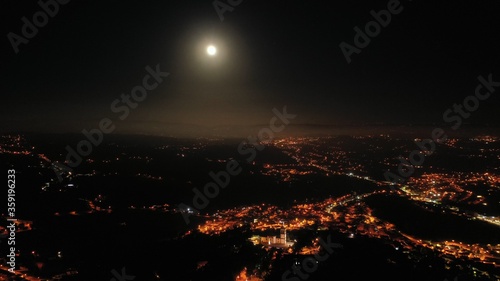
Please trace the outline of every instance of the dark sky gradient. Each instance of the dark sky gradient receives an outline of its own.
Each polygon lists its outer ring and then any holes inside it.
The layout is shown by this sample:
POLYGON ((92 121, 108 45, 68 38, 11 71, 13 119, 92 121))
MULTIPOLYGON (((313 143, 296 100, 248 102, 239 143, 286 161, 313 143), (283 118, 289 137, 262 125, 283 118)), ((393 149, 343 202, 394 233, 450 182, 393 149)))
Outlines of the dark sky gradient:
MULTIPOLYGON (((22 16, 30 17, 40 9, 36 1, 5 0, 1 4, 3 40, 1 90, 5 97, 0 114, 0 127, 4 131, 78 132, 96 127, 100 119, 109 117, 116 121, 117 132, 148 133, 174 135, 187 131, 224 130, 228 126, 235 130, 265 125, 272 116, 271 108, 287 106, 289 111, 298 115, 293 124, 329 125, 432 124, 442 123, 442 113, 455 103, 461 103, 465 97, 474 93, 478 76, 493 73, 494 80, 500 81, 500 2, 495 0, 473 1, 400 1, 404 8, 359 55, 353 55, 351 64, 347 63, 339 47, 342 40, 352 45, 355 25, 363 28, 372 18, 370 10, 386 9, 388 1, 244 1, 231 12, 224 13, 225 19, 222 23, 210 1, 73 1, 60 7, 59 13, 15 54, 7 38, 8 31, 20 34, 22 16), (122 121, 110 109, 111 102, 141 83, 145 66, 157 64, 171 75, 122 121), (218 55, 210 59, 203 51, 210 42, 219 47, 218 55)), ((500 88, 466 121, 478 125, 498 126, 500 122, 498 111, 500 88)))

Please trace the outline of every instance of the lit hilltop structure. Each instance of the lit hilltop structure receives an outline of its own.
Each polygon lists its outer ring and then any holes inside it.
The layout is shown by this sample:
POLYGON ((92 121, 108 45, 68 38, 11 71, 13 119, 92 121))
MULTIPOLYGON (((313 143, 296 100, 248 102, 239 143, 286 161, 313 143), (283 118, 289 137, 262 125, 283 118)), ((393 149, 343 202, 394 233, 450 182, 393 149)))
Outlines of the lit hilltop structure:
POLYGON ((263 237, 256 235, 249 239, 256 245, 259 244, 264 245, 270 247, 283 248, 287 248, 293 246, 294 242, 292 241, 288 241, 287 239, 287 235, 286 230, 287 229, 284 228, 280 229, 280 235, 279 237, 275 236, 261 236, 263 237))

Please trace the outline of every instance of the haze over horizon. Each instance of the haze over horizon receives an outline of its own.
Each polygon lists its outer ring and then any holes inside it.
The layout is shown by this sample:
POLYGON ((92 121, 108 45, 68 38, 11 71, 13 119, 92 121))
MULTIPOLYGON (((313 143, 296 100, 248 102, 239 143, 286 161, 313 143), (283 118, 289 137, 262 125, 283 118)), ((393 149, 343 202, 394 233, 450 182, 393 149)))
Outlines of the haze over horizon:
MULTIPOLYGON (((486 1, 473 5, 461 0, 451 5, 445 3, 401 2, 403 8, 360 53, 351 55, 352 62, 348 64, 339 46, 342 41, 352 45, 356 26, 362 28, 373 19, 370 10, 379 11, 387 8, 387 1, 344 3, 269 2, 261 1, 244 2, 230 11, 225 11, 223 22, 211 2, 151 1, 149 5, 141 5, 141 1, 70 3, 61 6, 59 11, 28 43, 19 45, 19 53, 15 54, 6 36, 3 44, 9 50, 2 53, 4 83, 0 88, 8 97, 0 116, 1 131, 56 132, 76 132, 97 127, 101 118, 110 118, 117 126, 116 132, 168 135, 182 135, 187 128, 200 128, 201 132, 227 127, 248 130, 269 122, 273 108, 287 107, 290 112, 297 115, 292 124, 345 126, 401 124, 418 124, 431 125, 443 123, 443 112, 474 94, 478 76, 493 74, 493 81, 500 81, 499 41, 496 36, 500 22, 496 12, 500 5, 498 1, 486 1), (169 73, 123 120, 110 108, 113 102, 142 82, 147 66, 169 73), (215 45, 218 52, 213 56, 206 55, 205 47, 215 45)), ((22 16, 29 18, 40 8, 35 2, 29 4, 10 1, 4 5, 11 13, 2 19, 4 33, 21 34, 22 16)), ((496 114, 500 100, 494 92, 465 122, 471 125, 500 126, 500 115, 496 114)))

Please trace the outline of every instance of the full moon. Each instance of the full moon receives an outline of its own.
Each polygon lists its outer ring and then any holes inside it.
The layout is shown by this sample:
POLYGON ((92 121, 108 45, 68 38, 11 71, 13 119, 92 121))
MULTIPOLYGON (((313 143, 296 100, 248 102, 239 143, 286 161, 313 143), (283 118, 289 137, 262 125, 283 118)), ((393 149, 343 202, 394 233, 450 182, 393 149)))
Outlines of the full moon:
POLYGON ((216 54, 217 50, 214 46, 210 45, 212 46, 208 46, 207 49, 207 51, 208 55, 213 56, 216 54))

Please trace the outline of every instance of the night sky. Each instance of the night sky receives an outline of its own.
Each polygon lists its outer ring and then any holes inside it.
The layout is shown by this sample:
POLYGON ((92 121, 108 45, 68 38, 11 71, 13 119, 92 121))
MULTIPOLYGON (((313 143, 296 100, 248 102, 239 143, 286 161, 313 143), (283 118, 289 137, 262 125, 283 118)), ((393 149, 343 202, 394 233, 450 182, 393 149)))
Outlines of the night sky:
MULTIPOLYGON (((59 7, 59 11, 25 44, 20 44, 17 55, 8 39, 9 31, 22 36, 23 16, 32 21, 33 14, 41 9, 36 1, 4 0, 0 6, 4 38, 2 42, 2 78, 1 91, 4 97, 0 114, 1 131, 52 132, 79 132, 83 129, 97 128, 101 118, 110 117, 117 126, 116 132, 179 135, 188 130, 201 132, 224 128, 241 129, 267 125, 273 114, 271 109, 287 106, 289 112, 298 116, 292 123, 306 126, 329 125, 338 126, 422 124, 430 126, 443 123, 443 112, 473 93, 480 75, 487 77, 491 72, 494 81, 500 81, 500 2, 496 0, 472 1, 401 1, 402 11, 392 16, 391 21, 360 53, 351 55, 352 62, 348 64, 339 46, 342 41, 354 46, 354 27, 364 28, 373 18, 369 11, 387 9, 388 1, 245 1, 225 13, 222 22, 212 1, 72 1, 59 7), (155 90, 149 91, 146 98, 122 121, 111 109, 112 102, 142 83, 146 66, 154 67, 159 64, 161 71, 171 73, 155 90), (217 47, 217 56, 209 57, 204 49, 211 44, 217 47)), ((500 126, 498 89, 465 121, 475 125, 500 126)))

